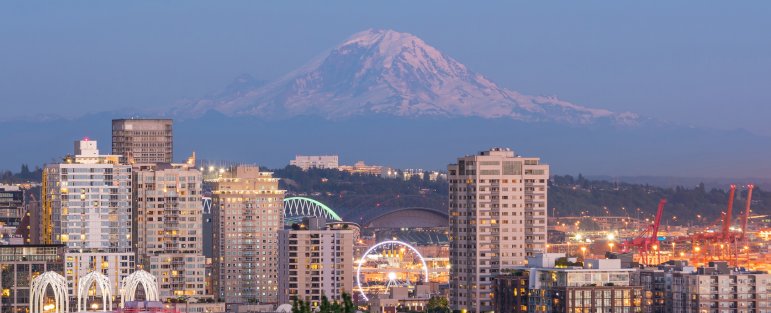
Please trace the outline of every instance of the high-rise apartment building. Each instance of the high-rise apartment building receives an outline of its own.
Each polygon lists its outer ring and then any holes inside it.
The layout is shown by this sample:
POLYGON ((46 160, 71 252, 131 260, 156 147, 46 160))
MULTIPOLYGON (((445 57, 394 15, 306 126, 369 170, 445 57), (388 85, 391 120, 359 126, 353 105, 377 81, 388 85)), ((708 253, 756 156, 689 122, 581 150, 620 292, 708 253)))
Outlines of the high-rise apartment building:
POLYGON ((339 165, 339 159, 338 155, 324 155, 314 156, 296 155, 295 160, 290 160, 290 164, 302 168, 300 169, 307 170, 312 168, 325 169, 338 169, 339 165))
POLYGON ((492 293, 492 278, 503 269, 523 265, 527 257, 545 251, 547 232, 547 183, 549 176, 549 166, 541 163, 539 158, 517 156, 512 150, 504 148, 494 148, 478 154, 459 158, 456 164, 448 165, 450 229, 450 249, 451 275, 449 300, 452 309, 485 312, 493 310, 492 293))
POLYGON ((184 296, 200 298, 205 296, 205 258, 203 254, 202 225, 202 173, 189 163, 182 164, 154 163, 134 166, 133 185, 134 219, 136 223, 134 238, 138 264, 158 278, 160 296, 162 300, 184 296))
POLYGON ((284 191, 278 189, 278 178, 274 178, 270 172, 261 172, 257 166, 240 165, 226 169, 218 178, 211 180, 212 192, 212 210, 214 229, 214 279, 216 296, 221 300, 230 303, 257 302, 262 303, 276 303, 278 292, 278 231, 283 229, 283 205, 284 191))
POLYGON ((342 301, 341 295, 345 292, 351 294, 353 290, 353 276, 354 266, 353 243, 354 231, 340 226, 336 228, 328 226, 324 217, 305 218, 301 224, 295 224, 289 229, 279 231, 279 294, 278 299, 279 303, 291 303, 295 299, 307 301, 314 307, 319 306, 322 294, 332 301, 342 301))
POLYGON ((172 125, 173 123, 171 119, 116 119, 112 121, 112 153, 115 155, 120 155, 124 157, 126 162, 132 164, 161 163, 171 163, 173 159, 173 140, 172 125))
POLYGON ((96 142, 85 139, 75 142, 75 155, 65 157, 62 163, 47 165, 43 172, 41 192, 42 214, 42 236, 45 244, 66 244, 65 259, 65 277, 72 282, 70 295, 75 298, 78 278, 94 270, 99 270, 109 278, 112 284, 112 294, 119 294, 118 283, 135 269, 132 245, 132 231, 131 166, 120 164, 118 155, 100 155, 96 142))

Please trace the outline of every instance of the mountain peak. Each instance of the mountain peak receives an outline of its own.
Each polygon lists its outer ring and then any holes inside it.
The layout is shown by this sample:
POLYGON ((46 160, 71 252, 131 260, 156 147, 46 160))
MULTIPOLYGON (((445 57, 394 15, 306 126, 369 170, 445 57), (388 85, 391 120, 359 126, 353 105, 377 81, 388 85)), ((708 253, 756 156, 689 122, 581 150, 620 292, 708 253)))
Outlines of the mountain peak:
POLYGON ((424 46, 428 46, 425 42, 416 36, 408 33, 399 32, 387 29, 368 29, 368 30, 357 33, 350 37, 338 47, 349 45, 356 45, 368 47, 372 47, 377 46, 381 53, 396 52, 402 48, 415 45, 424 46))
POLYGON ((369 29, 353 35, 322 57, 272 83, 245 90, 229 91, 193 103, 188 109, 200 112, 214 110, 230 115, 243 114, 267 117, 288 117, 300 115, 319 115, 329 119, 340 119, 369 114, 384 114, 407 117, 424 116, 473 116, 487 118, 509 118, 528 121, 553 121, 583 124, 605 119, 626 123, 636 120, 636 115, 628 113, 618 114, 602 109, 595 109, 573 104, 555 97, 529 96, 500 87, 483 76, 470 70, 466 66, 436 49, 414 35, 385 29, 369 29))

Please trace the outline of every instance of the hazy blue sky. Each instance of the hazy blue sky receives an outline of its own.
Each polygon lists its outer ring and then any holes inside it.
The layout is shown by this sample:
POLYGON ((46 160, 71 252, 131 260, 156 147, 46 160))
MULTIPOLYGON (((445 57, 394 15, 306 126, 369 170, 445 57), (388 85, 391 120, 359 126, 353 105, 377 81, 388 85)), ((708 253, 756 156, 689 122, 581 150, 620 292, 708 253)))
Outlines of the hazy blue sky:
POLYGON ((253 1, 198 2, 194 1, 56 2, 3 1, 0 7, 0 114, 8 116, 43 114, 73 115, 131 107, 144 108, 167 106, 182 98, 193 98, 218 90, 242 72, 270 80, 297 67, 356 32, 369 28, 389 28, 414 34, 503 86, 529 94, 552 94, 576 103, 620 111, 630 111, 682 123, 723 128, 745 128, 771 136, 771 1, 664 1, 622 2, 568 1, 556 6, 553 2, 469 1, 463 4, 446 1, 361 1, 296 3, 253 1))

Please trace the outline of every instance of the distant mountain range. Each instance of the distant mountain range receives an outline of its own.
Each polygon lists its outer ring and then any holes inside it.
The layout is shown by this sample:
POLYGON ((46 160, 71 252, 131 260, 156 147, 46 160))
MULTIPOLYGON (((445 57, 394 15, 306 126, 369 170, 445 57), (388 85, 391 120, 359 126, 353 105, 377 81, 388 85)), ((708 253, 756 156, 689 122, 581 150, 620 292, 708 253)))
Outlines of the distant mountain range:
POLYGON ((364 159, 367 163, 406 168, 442 169, 458 157, 496 146, 510 147, 522 155, 539 156, 552 166, 552 173, 620 176, 771 177, 771 138, 739 130, 722 130, 689 127, 670 121, 660 121, 628 112, 618 112, 571 103, 553 96, 532 96, 501 87, 412 35, 389 30, 367 30, 354 35, 306 65, 274 81, 259 80, 249 75, 240 76, 219 92, 180 104, 169 111, 113 111, 84 115, 75 119, 53 118, 7 120, 0 122, 0 169, 18 169, 21 164, 40 165, 72 152, 72 141, 85 136, 100 140, 100 148, 107 152, 110 146, 110 119, 134 117, 175 117, 175 158, 181 160, 194 150, 200 158, 256 163, 274 168, 281 167, 297 154, 339 154, 345 164, 364 159))
POLYGON ((354 35, 335 48, 304 66, 269 84, 254 84, 252 79, 241 77, 224 92, 188 103, 173 112, 183 116, 198 116, 211 110, 230 116, 241 115, 276 118, 312 115, 334 120, 372 114, 384 114, 401 117, 419 117, 423 116, 505 118, 524 121, 553 121, 580 124, 592 123, 602 119, 624 124, 635 123, 638 115, 629 112, 619 113, 574 104, 554 97, 526 95, 500 87, 483 76, 470 70, 463 64, 439 51, 414 35, 388 30, 374 30, 370 29, 354 35))

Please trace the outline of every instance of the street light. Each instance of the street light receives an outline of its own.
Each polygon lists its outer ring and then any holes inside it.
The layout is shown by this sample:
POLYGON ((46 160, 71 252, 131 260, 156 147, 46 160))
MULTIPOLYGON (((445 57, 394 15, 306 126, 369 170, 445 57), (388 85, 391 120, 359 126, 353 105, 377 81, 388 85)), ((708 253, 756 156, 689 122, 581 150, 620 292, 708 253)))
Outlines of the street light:
POLYGON ((610 251, 612 254, 613 250, 614 244, 615 243, 611 242, 608 244, 610 248, 610 251))
POLYGON ((586 248, 587 247, 583 246, 580 248, 582 252, 582 258, 585 259, 586 248))

